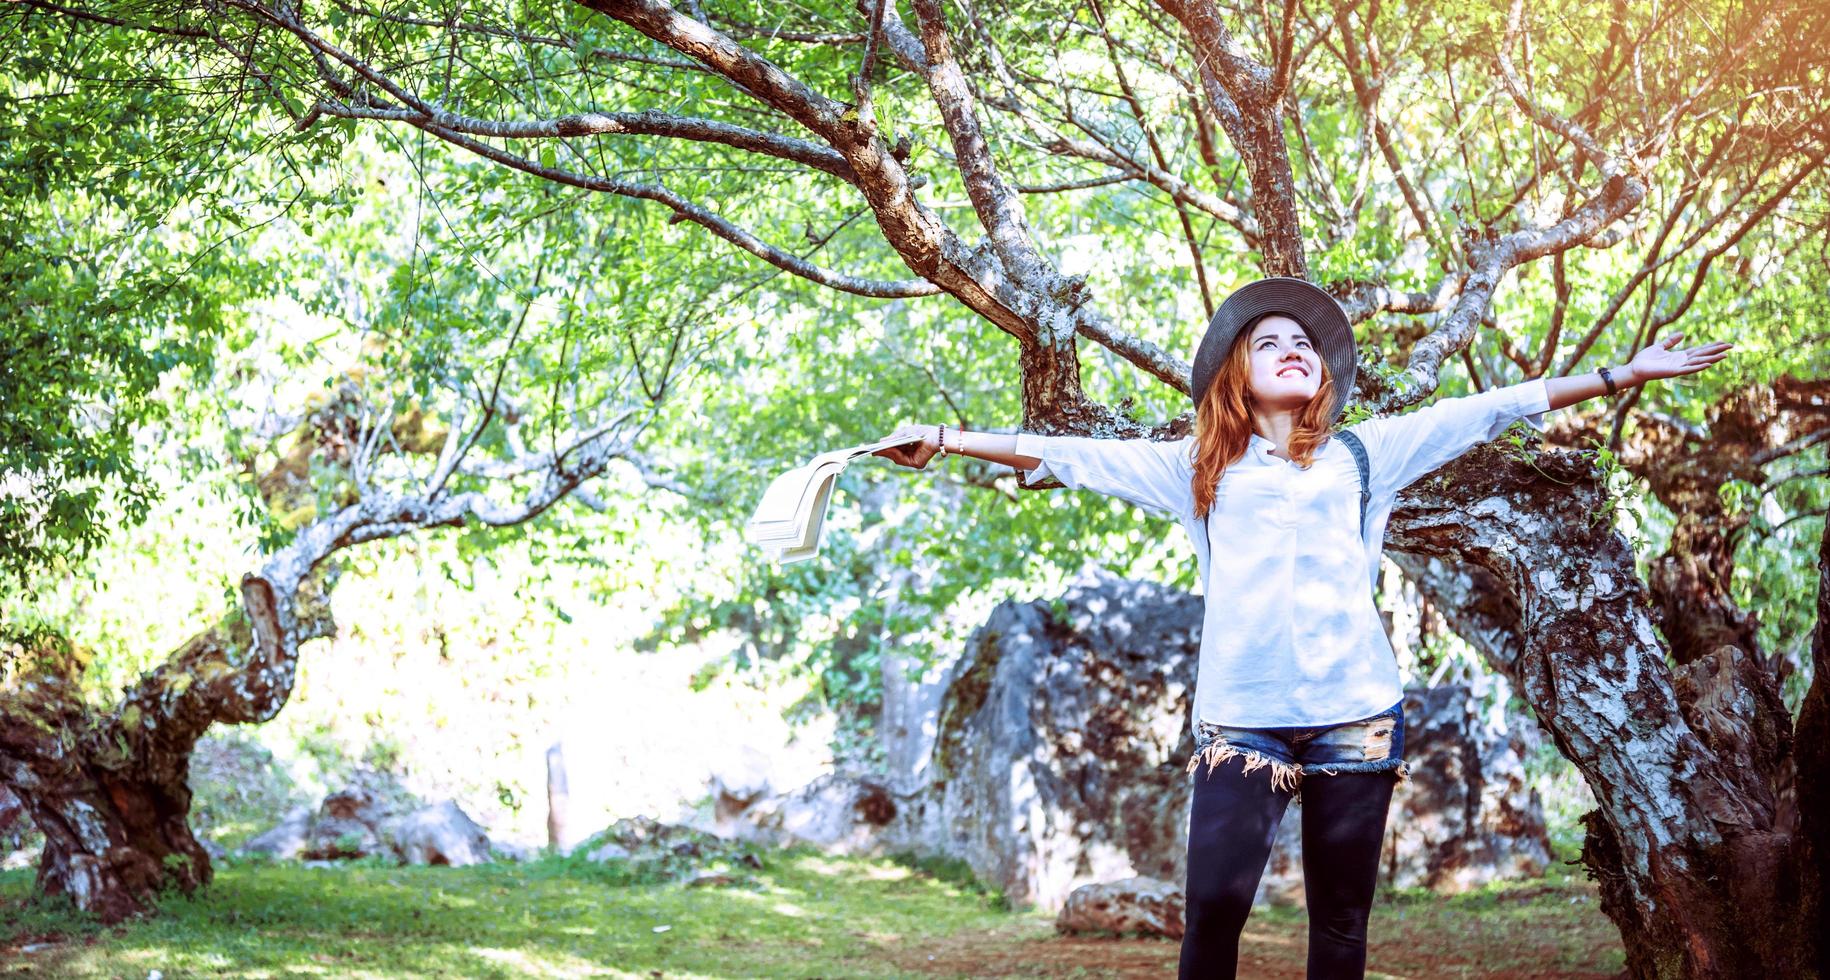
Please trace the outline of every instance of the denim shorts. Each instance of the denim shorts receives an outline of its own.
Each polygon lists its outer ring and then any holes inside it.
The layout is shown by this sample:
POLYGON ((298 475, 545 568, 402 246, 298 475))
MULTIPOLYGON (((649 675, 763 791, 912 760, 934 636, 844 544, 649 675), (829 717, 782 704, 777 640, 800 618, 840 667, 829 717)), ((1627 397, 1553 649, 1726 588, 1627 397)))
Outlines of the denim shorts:
POLYGON ((1347 773, 1394 772, 1401 786, 1409 780, 1409 766, 1403 758, 1404 741, 1403 701, 1368 718, 1326 726, 1262 728, 1240 728, 1199 722, 1196 733, 1196 751, 1187 764, 1187 772, 1193 774, 1205 763, 1208 777, 1223 762, 1238 755, 1244 759, 1242 776, 1265 768, 1274 789, 1288 789, 1300 799, 1300 782, 1305 775, 1334 775, 1347 773))

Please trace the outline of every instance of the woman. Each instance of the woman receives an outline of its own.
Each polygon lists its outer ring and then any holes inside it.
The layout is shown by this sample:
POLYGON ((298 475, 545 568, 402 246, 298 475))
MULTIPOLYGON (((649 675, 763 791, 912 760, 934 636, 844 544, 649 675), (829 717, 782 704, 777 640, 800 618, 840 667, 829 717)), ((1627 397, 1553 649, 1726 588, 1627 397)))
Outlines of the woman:
POLYGON ((1677 333, 1639 352, 1627 366, 1577 377, 1538 379, 1435 403, 1404 415, 1362 421, 1337 440, 1329 432, 1352 392, 1356 357, 1350 324, 1336 302, 1321 289, 1297 279, 1273 278, 1248 284, 1228 298, 1211 320, 1193 364, 1194 432, 1178 442, 975 433, 948 426, 904 426, 909 442, 877 454, 918 469, 937 453, 959 453, 1013 466, 1032 484, 1051 474, 1069 488, 1091 489, 1176 515, 1192 538, 1206 601, 1192 722, 1197 748, 1187 767, 1195 776, 1187 847, 1186 924, 1179 967, 1182 978, 1233 977, 1240 934, 1287 803, 1301 793, 1303 874, 1309 917, 1308 976, 1362 977, 1367 929, 1390 795, 1406 775, 1400 674, 1372 595, 1386 523, 1399 490, 1505 430, 1512 422, 1649 380, 1696 372, 1726 356, 1726 342, 1674 351, 1677 333), (1365 452, 1366 479, 1350 444, 1356 439, 1365 452))

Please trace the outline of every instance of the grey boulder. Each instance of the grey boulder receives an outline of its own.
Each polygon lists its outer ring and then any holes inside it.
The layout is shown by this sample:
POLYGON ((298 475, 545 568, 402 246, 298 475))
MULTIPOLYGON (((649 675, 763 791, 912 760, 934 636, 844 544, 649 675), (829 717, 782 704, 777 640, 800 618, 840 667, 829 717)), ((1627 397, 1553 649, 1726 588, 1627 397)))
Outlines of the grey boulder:
POLYGON ((1055 919, 1058 933, 1142 933, 1180 939, 1185 931, 1184 915, 1185 905, 1183 892, 1173 884, 1149 877, 1133 877, 1111 882, 1085 885, 1073 890, 1055 919))
POLYGON ((404 863, 415 865, 442 865, 460 867, 486 863, 491 860, 491 844, 484 830, 454 802, 449 800, 417 810, 387 826, 395 850, 404 863))

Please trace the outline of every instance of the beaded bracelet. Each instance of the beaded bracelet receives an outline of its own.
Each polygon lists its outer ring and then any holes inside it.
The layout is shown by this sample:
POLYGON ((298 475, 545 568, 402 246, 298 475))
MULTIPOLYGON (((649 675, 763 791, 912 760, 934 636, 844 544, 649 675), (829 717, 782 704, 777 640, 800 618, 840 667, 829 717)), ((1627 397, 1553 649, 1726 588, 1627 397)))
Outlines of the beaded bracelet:
POLYGON ((944 435, 945 435, 945 424, 940 424, 938 430, 937 441, 939 445, 939 455, 944 458, 947 452, 944 435))

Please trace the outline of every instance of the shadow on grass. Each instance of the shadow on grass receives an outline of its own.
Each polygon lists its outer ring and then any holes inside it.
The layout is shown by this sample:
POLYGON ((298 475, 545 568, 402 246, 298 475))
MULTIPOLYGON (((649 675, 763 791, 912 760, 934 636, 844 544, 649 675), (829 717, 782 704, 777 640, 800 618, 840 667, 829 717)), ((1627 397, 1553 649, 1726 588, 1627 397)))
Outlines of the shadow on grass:
POLYGON ((1016 907, 1002 890, 979 879, 964 859, 954 857, 924 856, 909 852, 899 852, 888 856, 888 860, 915 873, 928 876, 937 881, 951 885, 964 894, 981 896, 990 908, 1001 911, 1014 911, 1016 907))

